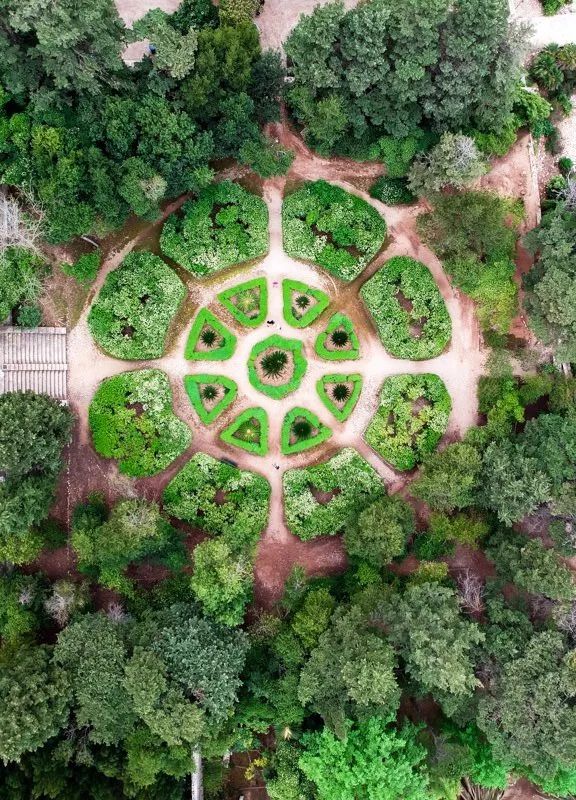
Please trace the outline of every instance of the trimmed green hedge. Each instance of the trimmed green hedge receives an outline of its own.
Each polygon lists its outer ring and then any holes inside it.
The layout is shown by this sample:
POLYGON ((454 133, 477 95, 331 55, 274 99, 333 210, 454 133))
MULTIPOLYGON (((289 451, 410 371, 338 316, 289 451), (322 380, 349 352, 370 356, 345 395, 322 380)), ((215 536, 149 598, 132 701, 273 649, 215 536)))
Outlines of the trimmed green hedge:
POLYGON ((237 417, 232 424, 227 427, 221 432, 220 437, 225 443, 245 450, 255 455, 263 456, 267 455, 269 447, 269 420, 265 409, 257 406, 246 410, 237 417))
POLYGON ((385 488, 376 471, 352 448, 345 448, 324 463, 308 467, 289 470, 284 473, 283 479, 285 516, 288 527, 293 533, 305 541, 321 536, 337 534, 364 509, 385 493, 385 488), (318 493, 322 493, 324 502, 319 502, 318 493))
POLYGON ((158 257, 149 252, 132 252, 126 256, 119 268, 109 273, 100 292, 89 313, 88 324, 93 338, 104 351, 114 357, 126 360, 156 359, 163 355, 168 332, 171 321, 186 295, 185 287, 175 272, 158 257))
POLYGON ((283 304, 283 313, 285 321, 291 326, 297 328, 305 328, 317 319, 330 304, 330 298, 322 291, 296 280, 287 279, 282 282, 283 304), (309 305, 300 308, 297 302, 301 296, 309 301, 309 305), (296 301, 293 294, 297 294, 296 301))
POLYGON ((237 322, 246 327, 258 327, 266 318, 268 306, 268 285, 265 277, 258 277, 230 288, 218 294, 217 297, 221 304, 229 311, 237 322))
POLYGON ((385 220, 369 203, 332 184, 320 180, 306 185, 284 198, 282 213, 284 250, 292 257, 312 261, 343 281, 350 281, 356 278, 373 258, 385 241, 387 230, 385 220))
POLYGON ((391 259, 371 278, 363 285, 360 294, 374 320, 380 338, 385 348, 395 357, 413 360, 429 359, 441 354, 451 339, 451 320, 437 284, 426 266, 410 257, 400 256, 391 259))
POLYGON ((275 334, 253 346, 248 363, 248 369, 249 381, 254 388, 273 399, 282 399, 298 388, 307 369, 307 362, 303 354, 303 343, 299 340, 285 338, 277 334, 275 334), (291 377, 286 383, 275 386, 262 383, 256 371, 256 363, 260 354, 270 348, 292 352, 294 368, 291 377))
POLYGON ((150 476, 162 471, 188 448, 193 436, 187 425, 174 414, 172 406, 172 393, 167 376, 161 370, 147 369, 125 373, 103 380, 93 398, 89 410, 89 421, 95 450, 104 457, 118 460, 120 473, 133 477, 150 476))
POLYGON ((425 456, 436 448, 447 427, 451 408, 451 398, 442 380, 434 374, 427 373, 420 375, 398 375, 387 378, 382 385, 378 410, 363 435, 367 443, 383 458, 398 470, 409 470, 416 466, 425 456))
POLYGON ((358 401, 362 388, 363 380, 361 374, 330 374, 324 376, 318 380, 316 386, 317 392, 323 404, 326 408, 338 421, 343 422, 350 416, 358 401), (328 391, 328 386, 332 386, 332 392, 336 386, 349 384, 353 384, 352 390, 341 407, 332 397, 332 393, 328 391))
POLYGON ((195 374, 184 376, 184 384, 187 395, 194 409, 202 422, 208 425, 215 421, 225 409, 232 404, 237 395, 237 384, 231 379, 223 375, 195 374), (225 393, 218 400, 213 407, 208 409, 203 401, 202 393, 207 387, 220 388, 225 393))
POLYGON ((203 277, 244 262, 265 256, 269 245, 268 222, 268 209, 263 199, 247 191, 237 184, 227 181, 206 187, 196 199, 184 204, 181 210, 171 215, 164 225, 160 240, 161 252, 198 277, 203 277))
POLYGON ((226 360, 232 356, 235 350, 237 342, 236 336, 230 331, 207 309, 203 308, 199 312, 193 324, 185 346, 185 359, 190 360, 199 360, 217 361, 226 360), (199 349, 201 337, 206 329, 213 331, 216 336, 214 347, 204 350, 199 349))
POLYGON ((316 414, 305 408, 301 407, 296 407, 287 413, 283 421, 281 432, 281 452, 285 455, 289 455, 305 451, 317 446, 327 440, 332 436, 332 431, 329 427, 322 424, 316 414), (301 419, 304 420, 311 426, 310 435, 300 438, 296 438, 294 442, 290 441, 294 432, 293 429, 294 423, 301 419))
POLYGON ((315 344, 315 350, 318 356, 327 360, 355 360, 359 358, 360 354, 360 345, 351 320, 344 314, 338 312, 331 317, 325 329, 317 338, 315 344), (344 348, 328 349, 327 344, 331 339, 331 336, 339 329, 345 331, 349 338, 350 345, 349 349, 344 348))
POLYGON ((169 514, 209 533, 222 535, 235 548, 253 544, 267 524, 270 495, 270 486, 267 480, 261 476, 220 461, 204 453, 197 453, 165 488, 163 495, 164 508, 169 514), (216 498, 223 497, 223 502, 216 498))

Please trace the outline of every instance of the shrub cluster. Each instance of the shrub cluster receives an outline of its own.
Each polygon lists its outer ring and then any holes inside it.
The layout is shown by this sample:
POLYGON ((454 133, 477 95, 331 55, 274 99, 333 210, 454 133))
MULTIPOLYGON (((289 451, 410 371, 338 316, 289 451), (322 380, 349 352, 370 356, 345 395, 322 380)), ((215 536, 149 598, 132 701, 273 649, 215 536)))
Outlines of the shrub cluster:
POLYGON ((32 302, 37 299, 41 291, 41 280, 46 272, 46 268, 41 258, 31 251, 24 248, 15 246, 4 249, 0 254, 0 322, 4 321, 15 307, 22 301, 32 302))
POLYGON ((269 445, 269 420, 265 409, 258 407, 252 407, 243 412, 227 427, 221 432, 220 437, 225 443, 245 450, 255 455, 264 456, 268 453, 269 445))
POLYGON ((206 308, 202 308, 195 319, 190 331, 185 347, 185 359, 190 360, 198 360, 217 361, 226 360, 232 356, 235 350, 237 341, 236 336, 221 323, 216 316, 206 308))
POLYGON ((384 382, 381 389, 379 406, 364 435, 366 442, 380 455, 398 470, 410 470, 427 454, 435 449, 447 427, 451 406, 451 399, 442 380, 434 374, 410 375, 406 374, 389 377, 384 382))
POLYGON ((103 381, 93 398, 89 410, 89 422, 92 433, 94 447, 101 456, 118 460, 120 472, 133 477, 151 476, 163 470, 188 447, 193 436, 187 425, 174 414, 172 407, 172 393, 167 376, 159 370, 147 369, 123 373, 103 381))
POLYGON ((286 471, 283 477, 285 519, 290 530, 304 541, 320 536, 337 534, 366 507, 384 493, 384 487, 376 471, 352 448, 345 448, 324 463, 304 468, 298 468, 286 471))
POLYGON ((409 257, 401 256, 391 259, 370 279, 362 286, 361 295, 373 318, 383 345, 393 356, 414 360, 428 359, 440 355, 450 341, 451 333, 451 321, 446 306, 434 279, 425 265, 409 257))
POLYGON ((154 359, 162 356, 170 323, 186 294, 185 288, 175 272, 158 257, 149 252, 133 252, 126 257, 119 268, 110 273, 89 313, 88 324, 93 337, 104 351, 117 358, 128 360, 154 359))
POLYGON ((68 276, 72 277, 80 283, 90 283, 94 281, 100 268, 102 258, 100 250, 94 250, 79 257, 74 264, 69 264, 64 261, 61 265, 62 271, 68 276))
POLYGON ((282 209, 284 250, 292 257, 311 261, 321 266, 336 277, 346 281, 352 280, 359 275, 376 254, 384 242, 387 230, 385 221, 377 211, 365 201, 322 180, 305 185, 285 198, 282 209))
POLYGON ((330 301, 329 297, 322 291, 296 280, 287 279, 282 282, 283 304, 283 315, 286 322, 293 327, 304 328, 308 326, 318 318, 329 305, 330 301))
POLYGON ((316 414, 303 407, 295 407, 288 412, 283 421, 281 432, 281 452, 285 455, 290 455, 308 450, 322 443, 332 436, 332 430, 327 426, 322 424, 316 414))
POLYGON ((357 360, 360 355, 360 346, 351 320, 345 315, 339 312, 331 317, 325 329, 317 338, 315 342, 315 351, 320 358, 328 360, 357 360))
POLYGON ((399 205, 410 204, 416 201, 416 197, 408 187, 407 180, 405 177, 393 178, 386 176, 382 176, 376 180, 370 189, 370 195, 376 199, 388 205, 399 205))
POLYGON ((181 211, 170 216, 165 224, 161 235, 160 244, 164 254, 198 277, 203 277, 243 262, 262 257, 268 251, 268 211, 265 202, 259 197, 247 191, 237 184, 228 181, 209 186, 200 193, 197 199, 185 203, 181 211))

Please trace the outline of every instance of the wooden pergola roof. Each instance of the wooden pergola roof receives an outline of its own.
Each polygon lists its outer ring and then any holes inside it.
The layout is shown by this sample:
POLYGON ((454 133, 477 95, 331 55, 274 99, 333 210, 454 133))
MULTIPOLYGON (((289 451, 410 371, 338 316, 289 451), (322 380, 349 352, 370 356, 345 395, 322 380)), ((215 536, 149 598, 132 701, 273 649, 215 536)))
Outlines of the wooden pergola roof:
POLYGON ((25 329, 13 327, 1 327, 0 332, 0 394, 17 391, 31 391, 41 394, 46 394, 60 401, 67 402, 68 397, 67 386, 67 337, 65 328, 47 327, 32 329, 25 329))

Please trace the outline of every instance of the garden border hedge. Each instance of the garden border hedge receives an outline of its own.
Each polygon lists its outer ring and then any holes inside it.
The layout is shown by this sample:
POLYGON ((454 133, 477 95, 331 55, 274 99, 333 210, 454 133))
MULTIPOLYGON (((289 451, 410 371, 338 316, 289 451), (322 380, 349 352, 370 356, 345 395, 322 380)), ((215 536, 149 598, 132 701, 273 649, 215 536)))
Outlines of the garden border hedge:
POLYGON ((316 388, 321 401, 326 409, 340 422, 346 421, 353 411, 357 403, 360 396, 363 384, 363 378, 359 373, 355 373, 348 375, 335 373, 326 375, 317 381, 316 388), (326 391, 325 383, 346 383, 353 382, 354 386, 352 393, 341 410, 331 400, 326 391))
POLYGON ((274 334, 253 345, 248 362, 248 373, 250 383, 256 390, 273 399, 282 399, 298 388, 307 370, 307 361, 303 353, 303 344, 300 340, 286 338, 278 334, 274 334), (278 386, 267 386, 260 381, 256 372, 255 363, 260 353, 271 347, 279 349, 287 350, 293 353, 294 365, 294 371, 288 383, 278 386))
POLYGON ((205 373, 197 373, 199 374, 186 375, 183 380, 186 393, 193 407, 201 421, 205 424, 208 425, 215 421, 234 401, 237 395, 238 388, 236 382, 229 378, 223 375, 212 375, 205 373), (220 401, 209 411, 205 407, 202 402, 200 391, 200 384, 223 386, 227 391, 220 401))
POLYGON ((351 320, 343 313, 337 311, 330 319, 324 331, 317 336, 314 347, 316 354, 323 359, 333 361, 340 361, 357 360, 360 356, 360 345, 351 320), (327 350, 325 343, 328 338, 336 329, 341 327, 345 329, 351 340, 352 348, 347 350, 327 350))
POLYGON ((286 322, 292 327, 300 329, 307 327, 319 317, 330 304, 330 299, 328 295, 322 291, 302 282, 291 279, 285 279, 282 283, 283 309, 283 315, 286 322), (297 292, 312 296, 317 302, 299 318, 295 317, 292 311, 292 292, 297 292))
POLYGON ((255 328, 262 324, 267 315, 268 303, 268 285, 266 277, 262 276, 243 282, 221 292, 216 296, 220 303, 227 309, 237 322, 246 327, 255 328), (250 318, 243 312, 229 299, 240 293, 248 291, 258 286, 260 293, 260 309, 257 317, 250 318))
POLYGON ((333 432, 331 428, 323 424, 314 412, 302 407, 293 407, 285 416, 282 424, 281 433, 281 451, 283 455, 289 455, 299 453, 313 448, 321 444, 331 437, 333 432), (314 428, 318 429, 318 433, 313 437, 290 444, 290 434, 293 422, 300 417, 305 418, 314 428))
POLYGON ((220 433, 220 437, 225 443, 245 450, 250 453, 260 456, 264 456, 268 454, 269 448, 269 422, 268 415, 264 408, 258 406, 247 409, 243 412, 228 426, 220 433), (253 418, 257 419, 261 426, 260 435, 260 440, 258 443, 246 441, 238 438, 234 435, 243 424, 253 418))
POLYGON ((229 359, 235 352, 237 341, 237 337, 222 323, 218 319, 215 315, 206 308, 201 308, 194 321, 187 339, 184 357, 188 360, 194 360, 221 361, 229 359), (205 325, 212 327, 216 332, 220 334, 224 341, 223 345, 212 350, 202 351, 196 351, 195 348, 202 330, 205 325))

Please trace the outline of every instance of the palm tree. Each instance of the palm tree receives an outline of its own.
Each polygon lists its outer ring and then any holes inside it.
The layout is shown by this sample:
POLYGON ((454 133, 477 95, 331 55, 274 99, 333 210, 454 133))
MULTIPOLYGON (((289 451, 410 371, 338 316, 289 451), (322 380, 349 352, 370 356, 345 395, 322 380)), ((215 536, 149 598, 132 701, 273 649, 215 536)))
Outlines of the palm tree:
POLYGON ((504 794, 504 791, 500 789, 496 789, 486 788, 472 783, 468 778, 463 778, 459 796, 459 800, 501 800, 504 794))
POLYGON ((302 310, 307 308, 310 304, 310 298, 305 295, 300 295, 296 297, 295 303, 297 307, 302 310))
POLYGON ((332 395, 334 400, 341 403, 346 401, 350 395, 350 390, 348 386, 344 384, 337 384, 332 391, 332 395))
POLYGON ((281 350, 274 350, 263 357, 261 361, 261 367, 265 376, 269 378, 278 378, 284 373, 288 362, 288 357, 287 353, 281 350))
POLYGON ((217 339, 217 333, 211 328, 206 328, 201 332, 200 339, 201 341, 206 347, 211 348, 215 346, 217 339))
POLYGON ((292 426, 292 433, 298 441, 304 440, 310 438, 313 430, 311 423, 307 420, 302 418, 295 421, 292 426))
POLYGON ((334 331, 331 335, 331 340, 332 344, 336 347, 341 348, 347 345, 349 341, 349 336, 347 332, 342 329, 334 331))
POLYGON ((202 390, 202 396, 204 400, 210 401, 215 400, 218 395, 218 391, 216 387, 212 385, 206 385, 202 390))

